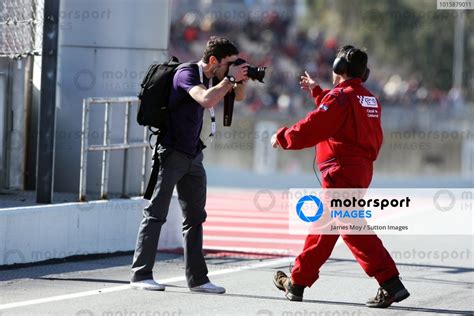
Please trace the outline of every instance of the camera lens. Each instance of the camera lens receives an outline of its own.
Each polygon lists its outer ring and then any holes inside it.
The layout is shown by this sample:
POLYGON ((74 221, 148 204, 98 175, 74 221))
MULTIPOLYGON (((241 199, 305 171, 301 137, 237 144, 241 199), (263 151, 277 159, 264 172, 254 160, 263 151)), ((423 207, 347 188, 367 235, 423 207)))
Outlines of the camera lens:
MULTIPOLYGON (((247 66, 248 71, 247 74, 248 77, 253 80, 257 80, 263 83, 263 80, 265 76, 265 73, 266 67, 259 67, 247 66)), ((243 59, 239 58, 233 63, 235 66, 240 65, 245 63, 247 62, 243 59)))
POLYGON ((258 67, 248 66, 248 70, 247 75, 250 79, 255 80, 257 80, 263 83, 263 80, 265 76, 265 72, 266 68, 264 67, 258 67))

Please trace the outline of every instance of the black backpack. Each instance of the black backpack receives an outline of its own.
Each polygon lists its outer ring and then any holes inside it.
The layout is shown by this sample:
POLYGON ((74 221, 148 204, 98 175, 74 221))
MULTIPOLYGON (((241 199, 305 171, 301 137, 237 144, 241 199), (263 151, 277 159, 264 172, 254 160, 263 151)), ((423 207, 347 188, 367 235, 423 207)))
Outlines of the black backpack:
POLYGON ((153 64, 149 67, 145 76, 141 84, 141 90, 138 95, 139 101, 139 106, 137 116, 137 123, 143 126, 147 126, 151 133, 149 143, 153 135, 157 136, 156 144, 154 150, 152 171, 150 177, 144 196, 145 199, 150 199, 153 193, 157 181, 160 165, 160 161, 158 155, 158 146, 162 140, 169 128, 170 122, 169 101, 174 75, 178 69, 192 63, 179 63, 178 58, 172 56, 167 63, 153 64))
POLYGON ((138 95, 139 101, 139 105, 137 117, 138 124, 148 127, 152 134, 158 136, 157 144, 163 138, 169 127, 170 116, 168 107, 169 99, 173 81, 173 78, 178 66, 182 65, 176 57, 172 56, 167 63, 153 64, 149 67, 145 76, 141 84, 141 90, 138 95))

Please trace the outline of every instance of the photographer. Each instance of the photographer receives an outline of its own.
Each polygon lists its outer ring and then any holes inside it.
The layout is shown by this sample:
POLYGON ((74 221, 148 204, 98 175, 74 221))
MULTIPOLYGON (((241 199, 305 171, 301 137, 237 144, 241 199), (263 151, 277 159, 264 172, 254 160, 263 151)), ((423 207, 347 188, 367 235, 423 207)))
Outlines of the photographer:
MULTIPOLYGON (((332 90, 322 90, 308 74, 300 78, 301 89, 308 91, 314 99, 317 108, 290 128, 284 127, 271 137, 272 147, 287 149, 299 149, 316 146, 318 168, 323 176, 322 188, 368 188, 372 179, 373 163, 376 159, 382 143, 381 108, 377 99, 361 84, 368 78, 367 53, 352 46, 344 46, 339 50, 333 65, 333 82, 335 86, 332 90)), ((341 235, 344 241, 366 273, 377 280, 380 286, 376 297, 365 303, 369 307, 385 308, 408 297, 409 294, 398 277, 399 273, 392 258, 376 235, 349 235, 341 235)), ((306 239, 302 253, 297 256, 289 278, 281 270, 275 274, 274 283, 281 290, 285 291, 289 300, 302 301, 304 287, 309 287, 319 278, 319 269, 329 257, 340 235, 319 235, 309 234, 306 239)))
POLYGON ((207 276, 208 272, 203 253, 203 224, 206 219, 206 174, 202 162, 204 145, 200 138, 202 128, 204 108, 213 108, 227 93, 234 89, 236 101, 245 99, 245 85, 247 81, 247 64, 231 65, 237 60, 239 52, 235 45, 227 39, 212 37, 207 43, 201 61, 178 69, 174 76, 171 90, 169 106, 170 110, 170 127, 164 138, 158 151, 160 162, 158 181, 149 206, 143 211, 143 219, 140 225, 132 267, 131 287, 139 289, 152 290, 164 290, 165 286, 154 281, 152 271, 154 264, 161 227, 165 223, 174 188, 177 187, 178 197, 184 218, 182 228, 184 239, 184 251, 185 271, 188 287, 192 291, 221 294, 225 292, 225 288, 214 285, 207 276))

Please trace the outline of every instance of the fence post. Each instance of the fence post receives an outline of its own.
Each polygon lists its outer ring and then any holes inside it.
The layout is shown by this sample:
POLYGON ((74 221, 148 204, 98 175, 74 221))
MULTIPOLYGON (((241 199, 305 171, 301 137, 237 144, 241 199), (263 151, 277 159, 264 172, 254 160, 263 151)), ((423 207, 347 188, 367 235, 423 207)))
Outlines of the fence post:
MULTIPOLYGON (((109 149, 103 149, 102 160, 102 164, 101 187, 101 199, 107 199, 108 184, 108 180, 109 158, 110 154, 109 149)), ((109 145, 110 139, 109 141, 110 125, 110 102, 105 102, 104 129, 103 146, 106 147, 109 145)))
POLYGON ((89 115, 89 101, 85 99, 83 100, 82 119, 81 142, 80 172, 79 197, 80 202, 86 201, 87 172, 87 165, 88 143, 88 137, 89 115))
MULTIPOLYGON (((128 171, 127 173, 128 167, 127 169, 128 161, 128 151, 129 153, 128 147, 124 151, 123 173, 122 190, 122 197, 124 198, 128 197, 128 190, 127 186, 128 180, 128 171)), ((129 117, 131 101, 127 101, 126 103, 125 112, 124 133, 124 144, 127 146, 129 145, 129 117)))

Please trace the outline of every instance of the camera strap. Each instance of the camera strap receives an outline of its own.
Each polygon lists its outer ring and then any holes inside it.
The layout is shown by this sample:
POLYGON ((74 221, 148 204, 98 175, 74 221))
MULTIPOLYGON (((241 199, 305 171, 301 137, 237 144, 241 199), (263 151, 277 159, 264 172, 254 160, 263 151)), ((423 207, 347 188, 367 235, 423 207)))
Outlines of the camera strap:
MULTIPOLYGON (((211 137, 211 141, 212 141, 214 134, 215 136, 216 130, 216 125, 215 112, 213 107, 208 109, 210 114, 211 124, 211 131, 209 137, 211 137)), ((199 69, 200 82, 204 84, 203 70, 201 65, 199 64, 197 64, 199 69)), ((213 83, 213 79, 212 77, 209 81, 209 87, 207 88, 212 88, 213 83)))

